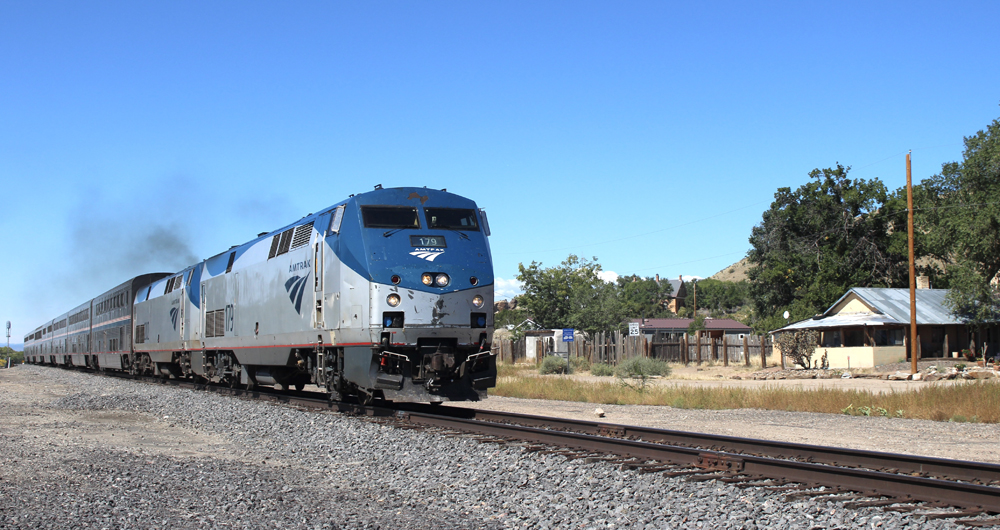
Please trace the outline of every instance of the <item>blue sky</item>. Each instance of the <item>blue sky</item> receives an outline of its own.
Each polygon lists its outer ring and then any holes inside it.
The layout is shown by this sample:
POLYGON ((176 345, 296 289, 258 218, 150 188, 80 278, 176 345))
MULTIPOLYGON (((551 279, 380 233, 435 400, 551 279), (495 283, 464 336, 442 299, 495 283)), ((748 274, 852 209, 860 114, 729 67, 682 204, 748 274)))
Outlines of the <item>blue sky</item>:
POLYGON ((512 294, 518 263, 556 265, 571 253, 598 258, 605 269, 619 274, 709 276, 743 257, 748 237, 779 186, 801 186, 812 168, 850 164, 853 177, 883 179, 891 189, 905 184, 904 153, 911 148, 916 181, 961 158, 962 140, 1000 116, 1000 56, 996 52, 997 2, 754 2, 70 2, 0 2, 0 176, 5 194, 1 226, 6 257, 0 263, 0 320, 13 320, 12 343, 40 323, 139 272, 172 271, 377 185, 441 187, 474 199, 489 212, 499 297, 512 294))

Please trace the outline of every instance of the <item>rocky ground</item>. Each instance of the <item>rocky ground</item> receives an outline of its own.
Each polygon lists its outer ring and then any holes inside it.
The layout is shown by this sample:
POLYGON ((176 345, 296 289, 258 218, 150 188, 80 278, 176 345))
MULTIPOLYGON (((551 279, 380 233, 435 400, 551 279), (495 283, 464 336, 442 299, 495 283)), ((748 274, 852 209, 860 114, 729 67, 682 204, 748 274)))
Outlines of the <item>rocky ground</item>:
POLYGON ((716 482, 697 483, 653 474, 643 475, 600 462, 565 461, 564 457, 525 452, 519 446, 502 446, 422 431, 397 429, 338 414, 319 414, 271 404, 167 387, 121 381, 46 367, 24 366, 0 372, 0 447, 5 448, 0 473, 0 528, 706 528, 958 528, 953 523, 875 509, 847 510, 838 504, 804 499, 786 503, 781 496, 758 488, 743 489, 716 482))

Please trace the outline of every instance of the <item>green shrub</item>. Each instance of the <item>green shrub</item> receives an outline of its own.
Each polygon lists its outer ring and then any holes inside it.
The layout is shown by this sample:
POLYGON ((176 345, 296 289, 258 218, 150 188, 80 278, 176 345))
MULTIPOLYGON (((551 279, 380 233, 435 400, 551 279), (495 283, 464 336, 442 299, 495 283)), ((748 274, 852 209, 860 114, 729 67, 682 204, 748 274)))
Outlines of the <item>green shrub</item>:
POLYGON ((571 357, 569 361, 571 372, 581 372, 590 370, 590 364, 589 360, 583 357, 571 357))
POLYGON ((671 372, 670 366, 666 362, 654 359, 643 357, 636 357, 625 361, 620 364, 615 371, 615 375, 621 378, 637 378, 644 379, 653 376, 668 376, 671 372))
POLYGON ((608 364, 602 363, 595 363, 590 366, 590 371, 591 375, 598 376, 610 376, 614 375, 614 367, 608 364))
POLYGON ((539 368, 539 374, 563 374, 567 373, 567 361, 563 358, 559 356, 550 355, 544 357, 539 368))

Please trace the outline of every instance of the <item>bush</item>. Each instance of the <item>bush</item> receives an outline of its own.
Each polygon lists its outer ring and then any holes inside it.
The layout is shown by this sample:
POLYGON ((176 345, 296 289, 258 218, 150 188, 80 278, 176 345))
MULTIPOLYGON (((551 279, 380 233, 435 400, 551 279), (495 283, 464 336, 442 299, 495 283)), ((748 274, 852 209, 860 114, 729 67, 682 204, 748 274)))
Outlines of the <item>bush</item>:
POLYGON ((668 376, 671 372, 670 366, 666 362, 654 359, 643 357, 636 357, 625 361, 620 364, 615 371, 615 375, 621 378, 639 378, 644 379, 653 376, 668 376))
POLYGON ((589 360, 583 357, 571 357, 569 361, 571 372, 581 372, 590 370, 591 366, 589 360))
POLYGON ((602 363, 595 363, 590 366, 590 371, 591 375, 598 376, 610 376, 614 375, 614 367, 608 364, 602 363))
POLYGON ((544 357, 539 368, 539 374, 563 374, 568 373, 567 368, 568 368, 566 360, 559 356, 550 355, 544 357))

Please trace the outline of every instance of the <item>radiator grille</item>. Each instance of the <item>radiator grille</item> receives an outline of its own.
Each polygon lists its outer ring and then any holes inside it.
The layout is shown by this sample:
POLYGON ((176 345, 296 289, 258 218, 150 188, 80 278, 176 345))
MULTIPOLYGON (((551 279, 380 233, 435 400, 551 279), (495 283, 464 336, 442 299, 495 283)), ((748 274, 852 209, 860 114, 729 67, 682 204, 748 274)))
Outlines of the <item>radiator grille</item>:
POLYGON ((295 228, 294 236, 291 247, 293 249, 298 248, 309 243, 312 233, 314 222, 310 222, 295 228))
POLYGON ((308 244, 311 240, 313 225, 313 221, 309 223, 288 229, 281 233, 273 236, 268 255, 268 259, 287 253, 290 249, 294 249, 308 244))
POLYGON ((276 256, 279 243, 281 235, 277 234, 273 236, 268 256, 268 260, 276 256))
POLYGON ((278 250, 277 255, 281 255, 287 253, 290 247, 291 242, 294 229, 289 229, 281 234, 281 237, 278 250))
POLYGON ((219 310, 211 311, 206 313, 205 332, 205 337, 207 338, 224 336, 225 332, 225 312, 224 308, 219 310))

